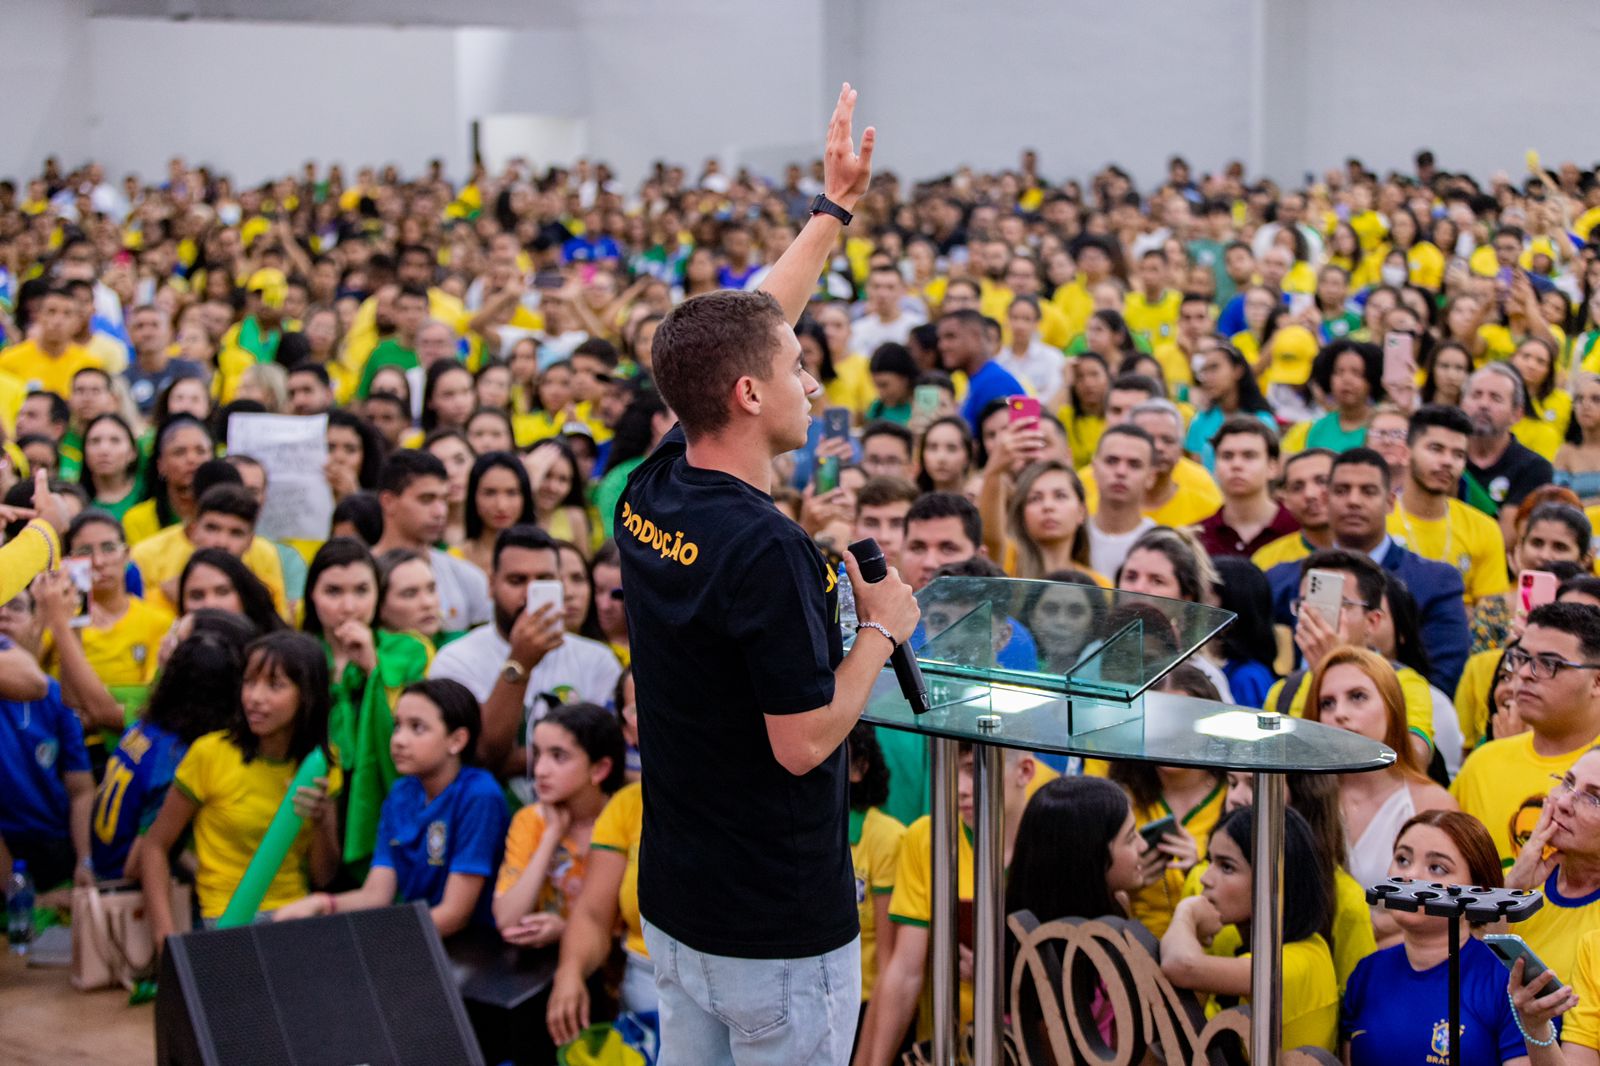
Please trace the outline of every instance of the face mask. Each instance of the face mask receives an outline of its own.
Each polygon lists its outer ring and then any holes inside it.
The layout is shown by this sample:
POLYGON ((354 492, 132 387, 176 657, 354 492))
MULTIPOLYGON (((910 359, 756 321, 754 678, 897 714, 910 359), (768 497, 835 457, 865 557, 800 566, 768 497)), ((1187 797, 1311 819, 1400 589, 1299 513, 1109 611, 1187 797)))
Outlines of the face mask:
POLYGON ((218 209, 218 219, 228 226, 234 226, 239 223, 241 216, 241 208, 236 204, 225 204, 218 209))
POLYGON ((1380 272, 1383 283, 1390 286, 1397 287, 1403 286, 1408 281, 1408 272, 1406 268, 1398 265, 1384 265, 1380 272))

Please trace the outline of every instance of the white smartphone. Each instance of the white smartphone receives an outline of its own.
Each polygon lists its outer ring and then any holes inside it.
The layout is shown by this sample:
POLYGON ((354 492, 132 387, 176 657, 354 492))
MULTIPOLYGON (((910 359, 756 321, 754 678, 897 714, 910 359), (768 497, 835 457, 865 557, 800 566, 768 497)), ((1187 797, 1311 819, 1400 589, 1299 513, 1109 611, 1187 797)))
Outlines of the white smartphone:
POLYGON ((536 580, 529 583, 527 587, 526 612, 532 614, 542 606, 550 605, 557 616, 562 614, 564 606, 564 598, 563 587, 560 581, 552 580, 536 580))
POLYGON ((88 626, 90 621, 88 602, 92 589, 92 561, 82 558, 69 558, 63 561, 63 568, 78 594, 78 605, 76 613, 69 623, 72 628, 82 628, 88 626))
POLYGON ((1322 620, 1333 628, 1338 626, 1344 595, 1345 575, 1342 571, 1313 570, 1307 575, 1307 593, 1301 605, 1315 607, 1322 620))

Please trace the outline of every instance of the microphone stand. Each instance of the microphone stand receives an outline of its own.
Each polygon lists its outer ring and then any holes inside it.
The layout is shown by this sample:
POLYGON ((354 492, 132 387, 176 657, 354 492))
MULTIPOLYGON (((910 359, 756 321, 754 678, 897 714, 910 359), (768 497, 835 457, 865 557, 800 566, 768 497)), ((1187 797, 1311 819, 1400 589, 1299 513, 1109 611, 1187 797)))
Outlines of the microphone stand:
POLYGON ((1459 936, 1462 916, 1474 922, 1487 923, 1503 920, 1511 924, 1526 920, 1543 906, 1543 894, 1535 890, 1515 890, 1452 885, 1398 878, 1390 878, 1366 889, 1368 904, 1388 909, 1422 913, 1448 918, 1448 1041, 1450 1066, 1460 1066, 1460 976, 1459 936))

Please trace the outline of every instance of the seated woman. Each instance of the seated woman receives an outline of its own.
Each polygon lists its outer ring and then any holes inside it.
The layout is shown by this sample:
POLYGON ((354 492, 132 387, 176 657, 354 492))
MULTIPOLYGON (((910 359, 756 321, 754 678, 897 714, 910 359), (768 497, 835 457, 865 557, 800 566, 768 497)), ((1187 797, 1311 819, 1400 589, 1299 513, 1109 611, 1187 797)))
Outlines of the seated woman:
MULTIPOLYGON (((1210 864, 1201 879, 1202 895, 1182 900, 1161 943, 1161 970, 1175 986, 1212 995, 1220 1007, 1247 999, 1251 986, 1250 923, 1254 899, 1252 809, 1246 806, 1228 814, 1213 833, 1209 845, 1210 864)), ((1306 820, 1291 808, 1285 812, 1283 868, 1284 898, 1296 901, 1283 911, 1282 986, 1282 1048, 1319 1047, 1331 1053, 1336 1049, 1340 994, 1330 948, 1321 932, 1330 926, 1333 907, 1329 876, 1306 820)))
POLYGON ((380 907, 399 902, 426 901, 439 934, 446 937, 470 925, 493 926, 488 885, 497 868, 508 819, 504 796, 493 775, 474 764, 481 710, 470 692, 455 680, 426 680, 407 686, 397 704, 389 752, 400 778, 382 804, 374 853, 362 887, 340 894, 317 893, 278 909, 275 921, 380 907))
MULTIPOLYGON (((1344 644, 1331 651, 1312 674, 1306 708, 1307 717, 1389 745, 1398 756, 1388 769, 1366 773, 1339 775, 1340 803, 1350 844, 1349 870, 1360 886, 1369 886, 1386 878, 1396 833, 1415 813, 1432 810, 1458 810, 1458 805, 1450 794, 1429 779, 1414 748, 1406 742, 1408 732, 1405 703, 1395 671, 1379 653, 1344 644)), ((1375 909, 1373 919, 1380 945, 1393 943, 1399 932, 1388 909, 1375 909)))
POLYGON ((313 885, 327 884, 337 872, 339 852, 336 807, 331 800, 342 784, 342 776, 326 747, 330 683, 323 647, 302 633, 278 632, 257 639, 246 650, 244 671, 228 728, 197 738, 178 766, 158 816, 148 832, 140 855, 140 874, 153 938, 159 949, 174 927, 170 907, 170 851, 193 822, 197 893, 202 917, 209 925, 222 916, 285 797, 302 760, 319 747, 328 758, 329 772, 297 792, 291 802, 304 824, 263 897, 260 909, 264 914, 305 896, 313 885))
MULTIPOLYGON (((1448 999, 1449 919, 1395 910, 1392 920, 1399 930, 1399 942, 1362 960, 1350 978, 1341 1012, 1341 1038, 1349 1066, 1386 1066, 1439 1061, 1440 1050, 1448 1041, 1447 1022, 1417 1017, 1420 1006, 1438 1004, 1441 1019, 1448 999)), ((1387 875, 1452 885, 1502 886, 1502 870, 1493 840, 1478 820, 1458 811, 1431 811, 1414 816, 1400 828, 1387 875)), ((1461 973, 1461 1062, 1521 1066, 1529 1062, 1506 990, 1507 972, 1491 950, 1465 930, 1459 945, 1461 973)))
POLYGON ((594 826, 608 799, 622 787, 625 779, 624 741, 615 715, 595 705, 579 703, 556 706, 534 726, 529 751, 538 802, 518 810, 508 830, 504 858, 495 884, 493 911, 496 924, 507 943, 537 948, 560 940, 582 885, 594 826))
MULTIPOLYGON (((1135 827, 1135 812, 1125 792, 1110 782, 1096 777, 1061 777, 1046 782, 1029 801, 1020 820, 1006 887, 1005 908, 1007 915, 1026 910, 1042 923, 1067 918, 1129 917, 1128 899, 1147 885, 1146 866, 1149 848, 1135 827), (1079 876, 1062 877, 1062 856, 1072 855, 1079 876)), ((1097 993, 1093 1009, 1103 1037, 1111 1043, 1113 1019, 1108 1002, 1097 993)), ((1042 1027, 1038 1004, 1025 999, 1011 1008, 1019 1012, 1025 1029, 1036 1031, 1042 1027)))
POLYGON ((126 731, 110 757, 97 795, 92 822, 91 854, 97 878, 112 879, 124 877, 124 867, 137 872, 142 835, 158 815, 178 765, 195 739, 228 726, 237 693, 245 646, 258 635, 244 617, 204 608, 188 616, 186 624, 190 632, 176 644, 138 721, 126 731))

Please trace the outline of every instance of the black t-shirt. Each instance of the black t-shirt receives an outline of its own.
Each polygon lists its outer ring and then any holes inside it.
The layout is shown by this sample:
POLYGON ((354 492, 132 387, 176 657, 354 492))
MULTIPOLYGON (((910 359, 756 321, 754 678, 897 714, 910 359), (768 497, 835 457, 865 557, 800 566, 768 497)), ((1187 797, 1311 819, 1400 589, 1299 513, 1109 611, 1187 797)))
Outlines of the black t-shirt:
POLYGON ((675 429, 631 475, 619 502, 616 523, 637 697, 644 808, 639 881, 640 913, 663 932, 701 952, 741 958, 804 958, 846 946, 859 932, 847 824, 848 765, 843 745, 810 773, 795 777, 775 761, 763 716, 807 712, 832 702, 835 669, 842 658, 834 575, 809 537, 774 506, 771 497, 729 474, 689 466, 681 431, 675 429))
POLYGON ((1535 489, 1552 481, 1553 471, 1551 463, 1513 438, 1502 455, 1491 467, 1481 467, 1468 460, 1467 472, 1490 497, 1498 507, 1516 507, 1535 489))

